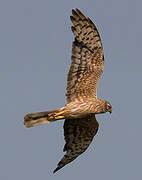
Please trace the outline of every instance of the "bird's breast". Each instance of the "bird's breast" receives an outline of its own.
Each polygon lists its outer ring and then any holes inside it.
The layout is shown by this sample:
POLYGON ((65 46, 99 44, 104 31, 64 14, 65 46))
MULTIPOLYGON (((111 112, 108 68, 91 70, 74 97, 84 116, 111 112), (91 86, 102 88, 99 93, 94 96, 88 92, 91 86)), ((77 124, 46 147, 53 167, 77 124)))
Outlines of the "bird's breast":
POLYGON ((65 113, 65 117, 72 118, 82 118, 88 115, 89 114, 95 114, 94 109, 95 108, 93 102, 82 102, 84 103, 78 102, 72 102, 68 104, 67 104, 65 108, 66 108, 65 113))

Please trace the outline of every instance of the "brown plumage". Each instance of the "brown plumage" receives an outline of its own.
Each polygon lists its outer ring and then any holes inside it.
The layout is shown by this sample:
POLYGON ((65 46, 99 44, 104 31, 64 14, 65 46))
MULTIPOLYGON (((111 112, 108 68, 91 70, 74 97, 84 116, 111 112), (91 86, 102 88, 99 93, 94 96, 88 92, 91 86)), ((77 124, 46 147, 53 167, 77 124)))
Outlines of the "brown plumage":
POLYGON ((54 171, 54 173, 75 159, 87 149, 96 133, 97 133, 99 124, 98 123, 96 119, 94 114, 85 118, 77 119, 66 119, 64 125, 64 134, 66 143, 64 147, 63 151, 66 151, 66 153, 59 163, 58 164, 57 168, 54 171))
POLYGON ((24 123, 26 127, 31 127, 49 123, 61 119, 65 119, 64 128, 64 134, 66 143, 63 150, 67 152, 66 153, 59 163, 57 167, 54 172, 58 171, 61 168, 75 159, 87 149, 98 130, 98 123, 94 114, 98 114, 107 112, 111 113, 112 109, 111 105, 108 101, 97 98, 97 92, 98 80, 99 80, 104 68, 104 59, 102 45, 101 41, 100 36, 96 27, 90 19, 85 17, 78 9, 74 9, 76 10, 72 10, 72 16, 70 17, 73 24, 72 29, 75 36, 75 40, 72 45, 72 49, 71 64, 67 79, 66 100, 66 106, 57 110, 43 112, 30 114, 27 114, 24 119, 24 123))

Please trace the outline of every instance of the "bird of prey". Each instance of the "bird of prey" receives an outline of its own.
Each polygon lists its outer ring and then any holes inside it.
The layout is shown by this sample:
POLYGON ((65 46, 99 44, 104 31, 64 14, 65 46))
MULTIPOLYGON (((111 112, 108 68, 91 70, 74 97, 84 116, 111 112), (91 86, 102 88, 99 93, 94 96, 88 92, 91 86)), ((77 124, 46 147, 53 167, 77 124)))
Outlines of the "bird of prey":
POLYGON ((88 18, 83 15, 79 9, 73 9, 70 18, 73 24, 71 28, 74 35, 75 39, 72 44, 72 52, 70 69, 68 75, 67 79, 66 98, 66 105, 59 109, 55 110, 36 113, 28 114, 24 117, 24 125, 29 128, 30 127, 36 126, 49 123, 61 119, 65 119, 64 126, 64 134, 66 143, 64 147, 65 155, 58 164, 56 170, 55 168, 54 173, 75 159, 86 150, 92 141, 98 130, 99 125, 96 119, 95 115, 108 112, 112 113, 112 107, 110 103, 97 97, 97 90, 98 82, 103 71, 104 67, 104 57, 103 52, 102 45, 99 33, 96 27, 92 21, 88 18))

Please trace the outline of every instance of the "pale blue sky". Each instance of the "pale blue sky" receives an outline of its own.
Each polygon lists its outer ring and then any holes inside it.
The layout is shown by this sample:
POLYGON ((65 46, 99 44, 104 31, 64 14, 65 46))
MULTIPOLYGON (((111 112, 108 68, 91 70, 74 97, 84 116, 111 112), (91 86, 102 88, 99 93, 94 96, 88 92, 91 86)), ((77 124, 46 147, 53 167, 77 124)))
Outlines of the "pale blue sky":
POLYGON ((142 48, 141 42, 142 38, 142 16, 141 9, 142 5, 141 1, 125 0, 92 0, 88 1, 84 0, 74 0, 70 1, 64 0, 57 1, 53 0, 1 0, 0 3, 0 94, 0 112, 1 116, 0 137, 0 179, 5 180, 23 180, 27 179, 31 180, 48 179, 55 180, 60 179, 64 180, 79 179, 84 180, 89 179, 128 180, 141 179, 142 175, 142 137, 141 133, 142 125, 141 109, 142 105, 142 60, 141 56, 142 48), (58 122, 43 126, 29 129, 25 128, 23 124, 23 117, 27 113, 54 109, 65 105, 65 96, 66 80, 70 62, 71 48, 73 39, 73 35, 70 28, 71 24, 69 17, 72 9, 78 7, 84 14, 90 17, 97 26, 101 36, 104 48, 105 60, 105 69, 99 85, 98 94, 100 98, 104 98, 111 102, 113 107, 113 114, 98 115, 97 118, 100 123, 99 131, 88 150, 77 159, 53 175, 52 173, 58 163, 64 154, 62 151, 64 143, 63 130, 63 121, 58 122))

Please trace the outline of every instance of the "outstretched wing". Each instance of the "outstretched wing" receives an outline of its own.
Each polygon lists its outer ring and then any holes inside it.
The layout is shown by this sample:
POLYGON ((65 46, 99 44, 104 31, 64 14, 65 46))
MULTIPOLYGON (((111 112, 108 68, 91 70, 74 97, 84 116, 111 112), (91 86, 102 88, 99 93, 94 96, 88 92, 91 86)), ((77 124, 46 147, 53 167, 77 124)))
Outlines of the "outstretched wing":
POLYGON ((98 31, 96 27, 90 19, 85 17, 77 8, 76 10, 72 10, 72 16, 70 17, 73 24, 72 30, 75 36, 75 40, 72 45, 72 49, 71 64, 67 80, 66 99, 67 103, 69 103, 75 99, 77 98, 81 98, 81 100, 87 98, 97 96, 97 84, 100 77, 103 71, 104 67, 104 59, 101 40, 98 31))
POLYGON ((98 130, 99 125, 95 117, 95 115, 91 115, 83 119, 66 119, 64 125, 64 134, 66 143, 63 151, 66 151, 66 153, 59 163, 58 163, 57 167, 54 171, 54 173, 75 159, 86 150, 92 141, 93 138, 96 134, 98 130))

